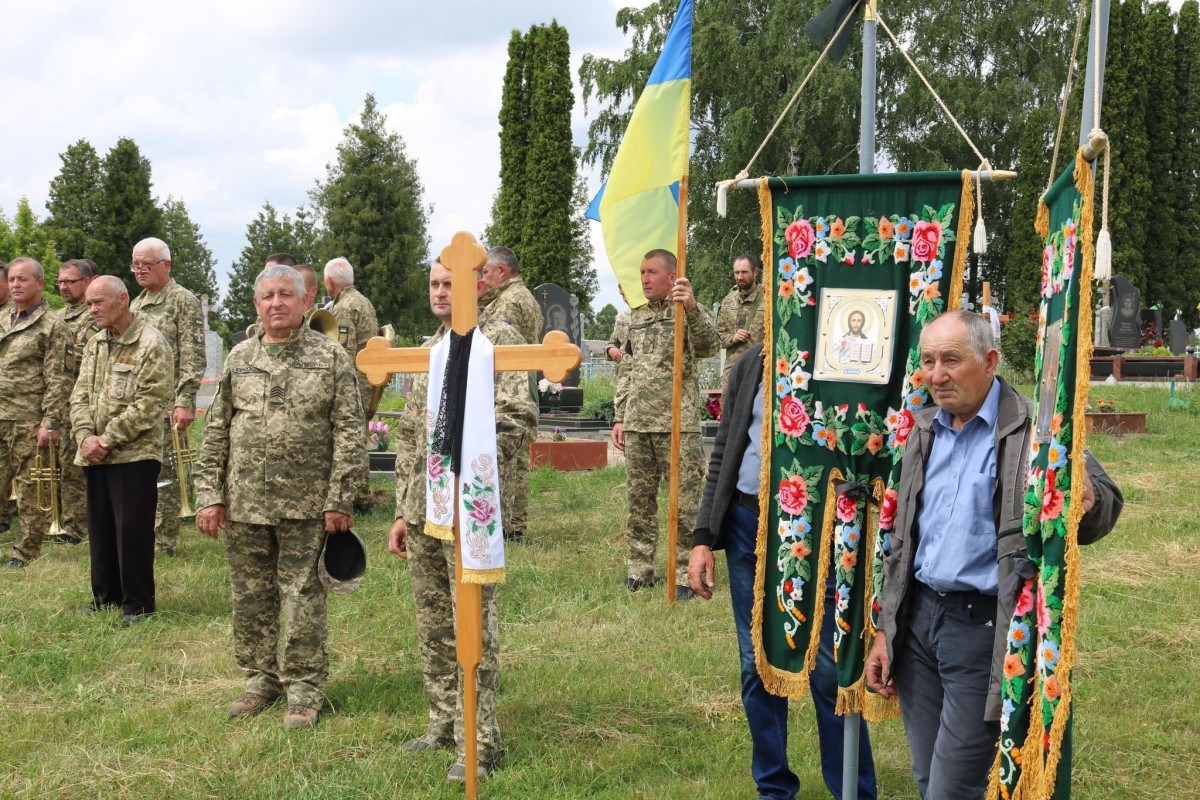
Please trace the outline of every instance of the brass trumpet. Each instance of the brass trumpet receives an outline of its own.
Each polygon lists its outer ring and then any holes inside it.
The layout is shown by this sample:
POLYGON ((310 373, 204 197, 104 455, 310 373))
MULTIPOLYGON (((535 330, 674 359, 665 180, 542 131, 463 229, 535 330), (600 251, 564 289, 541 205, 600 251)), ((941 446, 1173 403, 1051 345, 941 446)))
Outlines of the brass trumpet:
MULTIPOLYGON (((308 327, 337 341, 338 335, 338 324, 335 316, 330 312, 324 309, 316 309, 309 318, 308 327)), ((260 325, 256 322, 248 326, 245 330, 246 339, 252 339, 257 336, 260 325)))
POLYGON ((56 445, 52 443, 47 449, 50 454, 44 460, 40 447, 30 471, 30 480, 36 485, 36 503, 38 510, 50 513, 51 520, 48 536, 53 537, 61 536, 64 532, 61 521, 60 487, 61 483, 61 470, 57 464, 56 445))
POLYGON ((191 473, 190 465, 194 463, 196 458, 195 450, 190 445, 190 438, 187 428, 182 431, 171 423, 172 439, 176 472, 181 502, 180 518, 194 517, 195 513, 190 504, 191 473))
MULTIPOLYGON (((368 422, 371 420, 378 406, 387 383, 386 381, 383 385, 373 386, 371 394, 367 404, 364 408, 368 422)), ((394 347, 396 340, 396 333, 393 326, 389 323, 384 325, 379 332, 388 342, 390 346, 394 347)))
POLYGON ((11 501, 15 501, 18 499, 17 484, 14 477, 11 484, 11 491, 9 499, 11 501))

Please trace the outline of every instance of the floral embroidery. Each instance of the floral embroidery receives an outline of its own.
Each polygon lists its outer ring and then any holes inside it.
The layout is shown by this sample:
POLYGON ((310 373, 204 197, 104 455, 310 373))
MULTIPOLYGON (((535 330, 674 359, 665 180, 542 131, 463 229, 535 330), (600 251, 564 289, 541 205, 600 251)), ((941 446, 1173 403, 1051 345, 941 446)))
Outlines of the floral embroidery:
POLYGON ((819 487, 824 468, 818 466, 801 469, 794 461, 793 468, 784 468, 777 497, 779 515, 778 532, 780 542, 776 556, 776 569, 781 574, 775 591, 779 610, 788 617, 784 623, 785 636, 791 649, 796 649, 794 635, 806 620, 799 605, 804 598, 804 592, 811 580, 813 565, 809 560, 813 553, 811 514, 813 504, 822 502, 819 487))

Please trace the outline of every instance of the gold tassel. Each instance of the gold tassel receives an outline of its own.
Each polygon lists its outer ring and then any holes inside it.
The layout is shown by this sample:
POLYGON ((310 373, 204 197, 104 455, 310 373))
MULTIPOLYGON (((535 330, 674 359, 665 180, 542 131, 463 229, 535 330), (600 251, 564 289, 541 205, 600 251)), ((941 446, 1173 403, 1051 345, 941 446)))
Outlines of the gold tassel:
POLYGON ((462 570, 461 582, 465 584, 474 584, 483 585, 501 583, 505 582, 505 572, 504 568, 496 568, 483 570, 467 569, 462 570))
POLYGON ((946 310, 957 310, 961 306, 963 286, 968 249, 966 245, 971 231, 971 223, 975 210, 975 199, 972 184, 971 171, 963 169, 962 174, 962 189, 959 206, 959 223, 956 232, 956 248, 947 301, 946 310))
POLYGON ((423 527, 422 531, 426 536, 443 541, 452 541, 454 537, 453 534, 453 527, 450 525, 442 525, 426 522, 423 527))

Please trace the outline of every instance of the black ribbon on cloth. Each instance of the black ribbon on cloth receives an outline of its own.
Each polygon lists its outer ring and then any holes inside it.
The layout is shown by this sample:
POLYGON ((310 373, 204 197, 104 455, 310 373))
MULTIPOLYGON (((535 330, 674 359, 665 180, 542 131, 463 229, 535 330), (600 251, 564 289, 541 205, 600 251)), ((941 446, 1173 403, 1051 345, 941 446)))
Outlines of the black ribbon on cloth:
POLYGON ((843 480, 834 483, 834 491, 836 495, 845 495, 853 499, 857 499, 860 495, 865 496, 868 504, 873 503, 878 504, 871 486, 867 483, 858 482, 849 480, 843 480))
POLYGON ((450 340, 449 353, 442 383, 438 414, 434 426, 431 447, 432 451, 451 460, 450 470, 456 475, 461 474, 462 437, 466 410, 467 381, 474 327, 464 335, 449 331, 450 340))

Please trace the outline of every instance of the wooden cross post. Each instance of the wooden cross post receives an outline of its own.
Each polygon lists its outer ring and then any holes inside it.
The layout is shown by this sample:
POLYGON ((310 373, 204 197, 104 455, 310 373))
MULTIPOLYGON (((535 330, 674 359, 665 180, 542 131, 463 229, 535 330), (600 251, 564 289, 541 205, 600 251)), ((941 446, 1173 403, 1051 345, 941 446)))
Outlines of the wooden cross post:
MULTIPOLYGON (((477 799, 477 695, 476 672, 482 656, 482 626, 481 585, 462 583, 462 560, 458 529, 460 503, 457 478, 455 485, 454 520, 457 660, 462 670, 466 781, 466 796, 471 800, 477 799)), ((451 328, 464 336, 476 326, 478 311, 476 270, 486 263, 486 251, 469 232, 458 232, 452 238, 451 244, 442 250, 439 261, 451 271, 451 328)), ((561 382, 581 363, 581 351, 561 331, 549 331, 541 344, 499 346, 495 348, 494 369, 498 372, 514 371, 519 372, 542 371, 550 381, 561 382)), ((373 385, 382 386, 392 374, 429 372, 430 348, 392 348, 386 339, 375 336, 356 357, 356 365, 373 385)))

